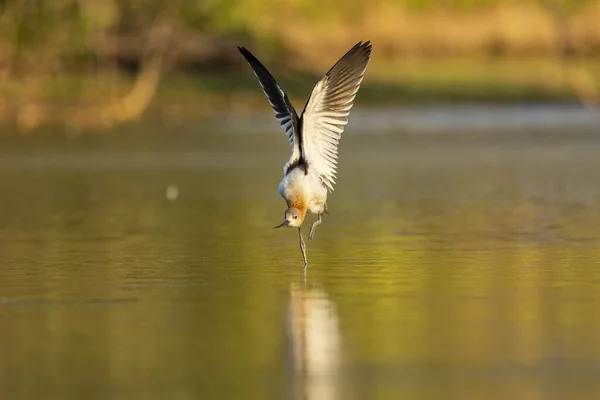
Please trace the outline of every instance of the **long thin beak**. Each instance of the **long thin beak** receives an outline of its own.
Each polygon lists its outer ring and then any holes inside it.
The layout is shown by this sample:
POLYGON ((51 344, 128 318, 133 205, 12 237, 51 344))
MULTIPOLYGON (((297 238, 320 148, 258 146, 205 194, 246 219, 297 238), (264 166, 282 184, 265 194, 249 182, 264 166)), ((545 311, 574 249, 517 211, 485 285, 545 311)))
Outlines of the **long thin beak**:
POLYGON ((279 225, 274 227, 275 228, 273 229, 278 228, 289 225, 289 221, 288 220, 284 220, 284 222, 279 225))

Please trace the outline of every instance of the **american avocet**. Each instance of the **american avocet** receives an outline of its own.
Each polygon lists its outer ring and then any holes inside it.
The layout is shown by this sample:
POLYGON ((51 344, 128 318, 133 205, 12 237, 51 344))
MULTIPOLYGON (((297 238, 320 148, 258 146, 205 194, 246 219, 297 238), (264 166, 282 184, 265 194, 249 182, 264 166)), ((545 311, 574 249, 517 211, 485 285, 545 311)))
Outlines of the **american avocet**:
POLYGON ((298 228, 301 249, 305 268, 307 265, 306 248, 300 228, 308 211, 317 214, 317 220, 312 224, 309 234, 309 239, 313 239, 317 225, 321 224, 323 213, 327 213, 327 195, 334 190, 337 162, 338 144, 348 120, 349 113, 370 59, 372 47, 369 41, 358 43, 343 56, 316 85, 299 118, 289 99, 274 78, 255 56, 243 47, 237 47, 253 69, 275 113, 276 118, 284 129, 291 144, 292 155, 284 166, 284 176, 277 189, 287 204, 284 222, 274 228, 286 226, 298 228))

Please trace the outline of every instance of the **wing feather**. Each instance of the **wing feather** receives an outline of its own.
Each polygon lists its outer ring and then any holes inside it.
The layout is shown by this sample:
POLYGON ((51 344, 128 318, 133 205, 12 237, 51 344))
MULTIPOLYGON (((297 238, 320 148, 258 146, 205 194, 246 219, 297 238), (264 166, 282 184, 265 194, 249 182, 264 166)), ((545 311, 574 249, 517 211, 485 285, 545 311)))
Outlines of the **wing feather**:
POLYGON ((322 182, 331 193, 334 189, 337 167, 338 144, 345 127, 348 122, 348 117, 368 64, 372 50, 372 45, 368 42, 358 43, 344 55, 316 85, 306 105, 301 117, 301 155, 308 163, 308 167, 318 173, 322 182))
POLYGON ((280 125, 285 131, 288 137, 291 146, 292 154, 289 162, 292 163, 300 159, 302 152, 301 148, 302 144, 298 127, 299 118, 286 93, 280 87, 276 80, 253 54, 245 48, 238 46, 238 49, 252 68, 275 114, 275 118, 279 121, 280 125))

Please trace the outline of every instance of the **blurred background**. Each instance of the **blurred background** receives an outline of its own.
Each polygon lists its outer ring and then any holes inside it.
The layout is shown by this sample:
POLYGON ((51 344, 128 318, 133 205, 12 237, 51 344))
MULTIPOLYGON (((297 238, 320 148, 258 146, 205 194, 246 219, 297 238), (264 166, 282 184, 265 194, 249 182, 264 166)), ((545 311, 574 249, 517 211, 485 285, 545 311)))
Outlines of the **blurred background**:
POLYGON ((600 87, 600 0, 353 0, 342 4, 331 0, 0 0, 0 399, 401 399, 584 399, 600 397, 600 155, 599 91, 600 87), (281 221, 286 206, 276 191, 290 148, 255 77, 235 46, 246 46, 269 68, 300 112, 317 80, 356 42, 371 40, 373 55, 340 144, 338 184, 328 200, 329 213, 308 245, 308 277, 303 281, 297 231, 272 228, 281 221))
POLYGON ((190 124, 214 115, 238 115, 264 110, 265 102, 235 45, 245 45, 263 61, 294 99, 304 101, 316 80, 358 40, 372 40, 376 49, 360 99, 360 105, 410 104, 428 102, 455 102, 578 101, 591 106, 598 102, 600 32, 597 27, 600 5, 597 0, 440 0, 379 0, 375 2, 354 1, 342 7, 336 1, 205 0, 179 0, 171 2, 156 0, 59 0, 2 0, 0 18, 0 122, 6 126, 15 126, 20 133, 51 126, 75 130, 104 129, 142 120, 172 124, 190 124))

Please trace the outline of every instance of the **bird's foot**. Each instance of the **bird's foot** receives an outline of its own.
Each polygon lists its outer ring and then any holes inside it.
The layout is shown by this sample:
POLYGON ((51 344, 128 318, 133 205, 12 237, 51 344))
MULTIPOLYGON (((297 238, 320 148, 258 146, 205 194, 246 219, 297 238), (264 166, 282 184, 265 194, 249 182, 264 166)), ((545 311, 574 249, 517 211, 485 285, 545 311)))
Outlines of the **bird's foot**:
POLYGON ((308 262, 305 262, 303 268, 301 278, 302 276, 302 281, 305 282, 307 277, 307 272, 308 262))
POLYGON ((299 235, 300 241, 300 246, 304 262, 305 269, 308 264, 308 262, 306 254, 306 246, 301 233, 301 228, 298 228, 299 235))

